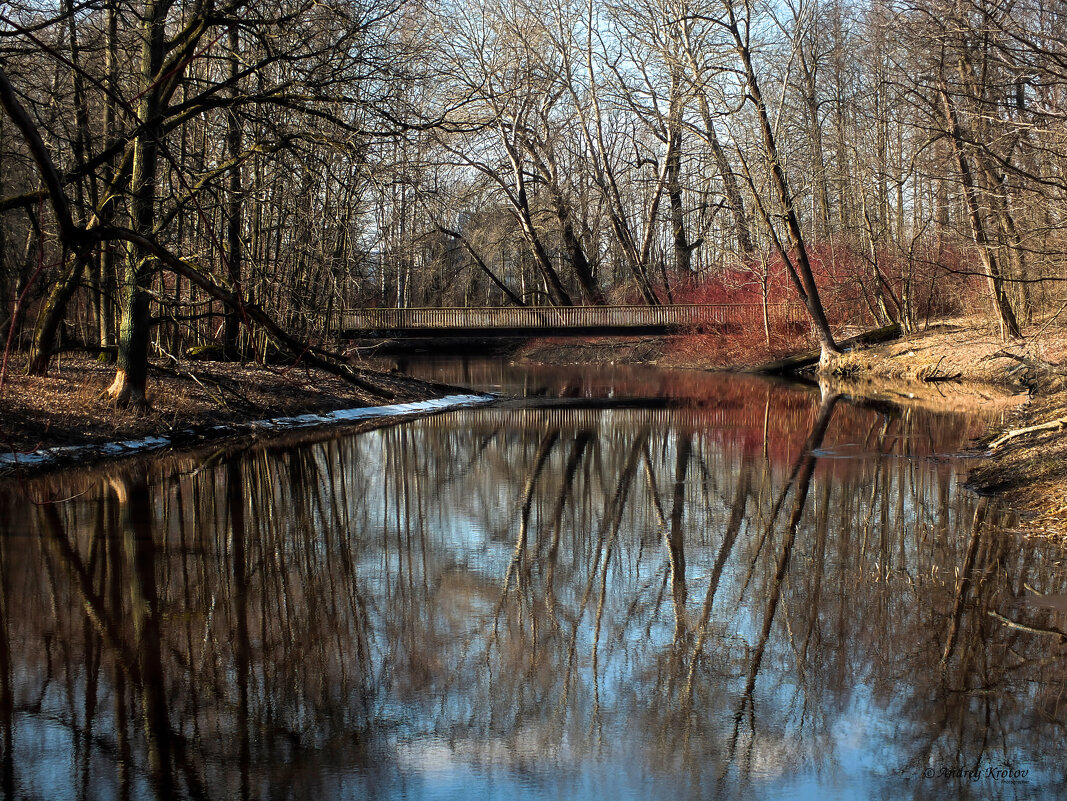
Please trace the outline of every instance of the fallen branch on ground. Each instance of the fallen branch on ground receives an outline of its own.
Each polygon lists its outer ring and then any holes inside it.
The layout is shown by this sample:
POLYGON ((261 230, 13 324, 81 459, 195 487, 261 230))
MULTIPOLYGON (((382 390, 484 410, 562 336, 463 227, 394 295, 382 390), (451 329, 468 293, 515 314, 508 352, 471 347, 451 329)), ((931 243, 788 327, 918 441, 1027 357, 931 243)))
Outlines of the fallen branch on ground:
POLYGON ((211 401, 221 408, 229 410, 230 406, 226 401, 222 393, 229 392, 239 400, 246 412, 263 409, 261 405, 256 403, 235 388, 234 382, 203 376, 203 380, 191 370, 183 368, 177 358, 172 354, 164 351, 162 355, 169 359, 173 366, 154 364, 150 365, 150 369, 177 377, 188 379, 199 385, 211 401), (219 391, 217 395, 205 381, 219 391))
POLYGON ((1041 424, 1008 431, 1003 434, 991 443, 989 447, 990 450, 996 450, 1008 442, 1019 437, 1025 436, 1030 434, 1067 428, 1067 417, 1062 417, 1055 420, 1041 424))

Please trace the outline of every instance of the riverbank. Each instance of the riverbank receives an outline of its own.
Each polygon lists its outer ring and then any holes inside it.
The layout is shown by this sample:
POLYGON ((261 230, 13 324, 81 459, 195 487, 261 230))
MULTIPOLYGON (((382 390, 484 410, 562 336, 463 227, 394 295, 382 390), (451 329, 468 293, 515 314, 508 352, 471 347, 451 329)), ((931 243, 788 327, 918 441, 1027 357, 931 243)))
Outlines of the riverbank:
POLYGON ((986 456, 969 473, 968 484, 979 493, 1002 497, 1021 517, 1023 530, 1032 535, 1050 535, 1067 542, 1067 364, 1063 363, 1067 347, 1067 328, 1047 325, 1027 327, 1022 339, 1005 343, 994 326, 975 325, 970 321, 948 321, 926 331, 891 342, 858 350, 843 357, 837 369, 862 391, 874 392, 883 383, 905 384, 917 394, 955 396, 965 393, 979 398, 991 391, 1010 391, 1025 399, 1007 416, 1004 425, 989 432, 975 447, 986 456), (1057 421, 1065 421, 1064 427, 1054 427, 1057 421))
MULTIPOLYGON (((1052 424, 1067 417, 1067 329, 1060 325, 1033 325, 1024 330, 1023 339, 1005 344, 995 327, 971 320, 946 320, 918 333, 851 352, 840 360, 834 378, 851 395, 903 403, 931 404, 964 412, 969 406, 1001 405, 1012 395, 1016 401, 1003 426, 987 434, 974 448, 988 455, 970 472, 967 483, 980 493, 999 496, 1020 513, 1026 533, 1055 536, 1067 543, 1067 427, 1053 428, 1052 424), (1010 432, 1022 433, 996 442, 1010 432)), ((642 363, 681 369, 710 370, 755 370, 762 363, 788 354, 773 349, 734 354, 721 336, 704 335, 663 339, 601 340, 532 343, 517 355, 517 360, 542 363, 642 363)))
POLYGON ((149 409, 145 412, 112 406, 105 395, 115 367, 80 356, 60 359, 48 377, 9 375, 0 400, 0 446, 5 454, 24 454, 47 449, 66 449, 72 456, 91 457, 95 446, 101 457, 109 455, 104 447, 112 443, 167 443, 191 445, 238 435, 278 429, 277 419, 288 419, 287 427, 300 425, 291 418, 310 414, 320 416, 322 424, 347 422, 336 415, 337 411, 432 401, 457 392, 454 388, 432 384, 395 374, 373 374, 373 383, 383 391, 382 397, 323 371, 302 367, 285 367, 202 361, 156 365, 151 369, 148 382, 149 409))
POLYGON ((1005 423, 976 443, 976 449, 987 455, 969 473, 968 484, 979 493, 999 496, 1021 515, 1021 529, 1031 535, 1048 535, 1067 542, 1067 362, 1067 329, 1033 326, 1024 331, 1024 339, 1005 344, 993 327, 975 327, 949 322, 926 333, 858 351, 846 357, 840 368, 860 384, 876 385, 885 381, 905 382, 917 392, 978 395, 993 390, 1009 390, 1025 399, 1007 417, 1005 423))

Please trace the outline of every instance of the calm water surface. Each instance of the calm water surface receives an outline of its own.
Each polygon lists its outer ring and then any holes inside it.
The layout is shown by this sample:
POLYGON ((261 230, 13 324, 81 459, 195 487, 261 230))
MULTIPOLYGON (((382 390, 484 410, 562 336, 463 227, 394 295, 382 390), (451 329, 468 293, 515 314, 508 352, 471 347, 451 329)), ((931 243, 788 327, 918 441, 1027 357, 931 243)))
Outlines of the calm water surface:
POLYGON ((438 379, 525 392, 541 407, 467 409, 368 433, 198 455, 0 485, 0 797, 24 799, 363 799, 1058 798, 1067 792, 1062 745, 1067 708, 1063 610, 1034 598, 1067 591, 1060 552, 1011 533, 1012 520, 961 487, 962 451, 989 419, 867 405, 756 379, 613 369, 520 371, 485 362, 424 368, 438 379), (605 409, 573 398, 658 398, 639 408, 605 409))

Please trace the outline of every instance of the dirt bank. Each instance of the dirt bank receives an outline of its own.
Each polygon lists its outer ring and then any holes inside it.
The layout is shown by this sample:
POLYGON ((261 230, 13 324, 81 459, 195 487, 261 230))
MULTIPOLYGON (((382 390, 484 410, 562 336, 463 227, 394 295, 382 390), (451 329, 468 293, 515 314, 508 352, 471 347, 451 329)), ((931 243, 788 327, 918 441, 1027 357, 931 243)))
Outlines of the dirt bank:
POLYGON ((173 437, 178 432, 195 431, 198 439, 225 435, 249 421, 378 405, 421 401, 449 394, 450 388, 423 383, 403 376, 383 375, 374 379, 391 397, 378 397, 335 376, 303 367, 276 367, 199 361, 155 366, 150 373, 148 388, 149 410, 115 409, 104 396, 115 369, 85 357, 63 358, 46 378, 9 374, 0 399, 0 445, 5 453, 21 453, 47 448, 128 441, 156 437, 173 437))
POLYGON ((1019 411, 1012 423, 1003 431, 992 432, 979 444, 990 449, 991 456, 971 472, 968 483, 980 492, 1001 495, 1024 514, 1024 529, 1030 533, 1055 536, 1067 543, 1067 427, 1067 393, 1061 391, 1047 395, 1039 395, 1019 411), (1056 428, 1046 427, 1058 424, 1056 428))
MULTIPOLYGON (((1026 391, 1038 376, 1040 365, 1056 367, 1067 346, 1067 328, 1031 326, 1022 340, 1005 344, 994 327, 968 320, 950 320, 932 325, 923 331, 885 343, 853 351, 841 359, 841 372, 851 376, 929 384, 941 382, 995 386, 1015 391, 1026 391)), ((588 364, 619 363, 654 364, 663 367, 704 370, 750 370, 794 352, 783 346, 760 346, 739 352, 728 346, 729 335, 702 334, 693 336, 556 340, 535 340, 520 350, 514 361, 548 364, 588 364)))
POLYGON ((1055 391, 1055 387, 1041 386, 1052 376, 1067 345, 1067 329, 1031 327, 1022 340, 1004 342, 995 328, 962 321, 949 321, 931 327, 924 331, 883 344, 864 348, 848 354, 841 360, 839 370, 876 378, 913 381, 924 384, 948 382, 1006 387, 1014 391, 1055 391))

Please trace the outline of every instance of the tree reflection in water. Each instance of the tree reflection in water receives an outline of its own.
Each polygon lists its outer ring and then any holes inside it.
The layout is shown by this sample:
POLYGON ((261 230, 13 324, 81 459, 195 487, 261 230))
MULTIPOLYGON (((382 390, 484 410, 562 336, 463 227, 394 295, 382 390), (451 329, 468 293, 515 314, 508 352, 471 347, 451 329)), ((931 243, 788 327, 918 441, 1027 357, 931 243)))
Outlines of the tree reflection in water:
POLYGON ((5 798, 335 798, 356 796, 665 797, 837 795, 892 798, 1056 796, 1065 789, 1056 745, 1065 719, 1062 612, 1020 603, 1027 593, 1065 591, 1055 550, 1014 537, 996 507, 963 491, 951 459, 983 422, 922 412, 861 408, 837 397, 737 381, 705 406, 647 410, 468 410, 314 444, 256 449, 202 461, 189 457, 2 487, 0 491, 0 790, 5 798), (1020 770, 1014 784, 989 768, 1020 770))

